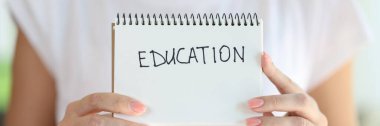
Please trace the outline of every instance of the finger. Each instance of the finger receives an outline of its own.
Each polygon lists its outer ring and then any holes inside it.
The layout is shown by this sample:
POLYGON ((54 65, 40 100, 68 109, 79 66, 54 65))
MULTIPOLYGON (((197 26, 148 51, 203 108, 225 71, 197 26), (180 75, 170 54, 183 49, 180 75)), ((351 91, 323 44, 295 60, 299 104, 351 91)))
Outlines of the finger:
POLYGON ((259 112, 271 112, 275 111, 290 112, 294 112, 298 114, 298 115, 308 119, 312 120, 316 119, 319 115, 318 114, 319 111, 317 105, 311 97, 307 95, 302 93, 297 93, 299 94, 286 94, 282 95, 264 96, 255 98, 250 100, 249 103, 250 108, 254 111, 259 112))
POLYGON ((79 122, 76 124, 79 126, 146 126, 146 125, 126 120, 110 117, 98 115, 96 114, 90 114, 92 115, 87 115, 79 119, 79 122))
POLYGON ((295 84, 294 85, 293 81, 280 71, 276 68, 272 62, 272 61, 268 54, 264 52, 262 56, 261 61, 262 68, 264 73, 277 88, 282 94, 289 93, 298 93, 303 92, 303 90, 295 84))
POLYGON ((145 112, 146 109, 144 105, 140 102, 132 98, 126 96, 113 93, 95 93, 90 95, 89 95, 78 101, 74 102, 69 105, 68 110, 73 112, 79 115, 82 115, 104 111, 116 113, 120 113, 130 115, 139 115, 145 112))
POLYGON ((308 120, 304 118, 295 116, 289 116, 285 117, 258 117, 250 118, 246 120, 247 126, 313 126, 314 124, 308 120))

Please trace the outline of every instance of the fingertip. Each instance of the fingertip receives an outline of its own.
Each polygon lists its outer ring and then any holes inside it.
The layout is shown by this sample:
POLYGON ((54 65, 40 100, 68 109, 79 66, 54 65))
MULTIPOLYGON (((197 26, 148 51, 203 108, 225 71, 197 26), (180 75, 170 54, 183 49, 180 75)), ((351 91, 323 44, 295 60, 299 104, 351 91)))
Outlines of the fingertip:
POLYGON ((271 63, 271 59, 269 55, 265 52, 263 52, 261 60, 262 67, 264 67, 268 66, 269 63, 271 63))
POLYGON ((262 123, 261 119, 260 119, 256 117, 254 117, 246 119, 246 125, 249 126, 258 126, 262 123))
POLYGON ((130 105, 133 112, 134 112, 138 115, 145 113, 146 109, 146 106, 140 102, 135 100, 134 100, 132 101, 131 101, 130 105))
POLYGON ((262 57, 261 61, 263 72, 265 73, 269 72, 268 69, 269 71, 271 64, 272 66, 272 61, 270 56, 265 52, 264 51, 262 57))
POLYGON ((264 51, 261 55, 261 64, 262 68, 264 68, 265 62, 264 63, 265 58, 264 58, 266 54, 264 51))
POLYGON ((260 98, 255 98, 248 101, 248 103, 249 107, 253 109, 253 108, 257 108, 263 106, 264 104, 264 100, 260 98))

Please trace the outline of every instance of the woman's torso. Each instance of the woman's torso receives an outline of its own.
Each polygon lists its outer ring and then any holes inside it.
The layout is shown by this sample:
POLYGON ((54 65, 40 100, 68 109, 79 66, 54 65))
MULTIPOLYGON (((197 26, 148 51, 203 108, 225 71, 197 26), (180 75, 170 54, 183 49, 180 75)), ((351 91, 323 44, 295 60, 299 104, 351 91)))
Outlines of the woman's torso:
MULTIPOLYGON (((57 120, 62 120, 67 104, 89 94, 96 92, 111 92, 111 22, 115 18, 117 13, 187 13, 240 13, 247 12, 251 13, 256 12, 263 18, 265 24, 264 45, 264 50, 272 56, 276 65, 302 87, 306 90, 314 80, 311 79, 312 73, 312 61, 309 57, 314 54, 313 45, 315 42, 311 38, 315 37, 312 31, 318 30, 317 26, 314 25, 322 15, 319 9, 323 5, 316 1, 311 1, 293 0, 289 1, 247 0, 167 0, 163 1, 151 0, 118 0, 114 1, 90 0, 53 0, 41 2, 29 3, 38 23, 36 23, 40 37, 34 39, 42 42, 32 42, 44 61, 46 65, 53 75, 56 81, 56 85, 58 93, 57 105, 57 120), (42 8, 46 11, 37 10, 42 8)), ((266 79, 263 91, 267 94, 277 93, 275 89, 266 79)))

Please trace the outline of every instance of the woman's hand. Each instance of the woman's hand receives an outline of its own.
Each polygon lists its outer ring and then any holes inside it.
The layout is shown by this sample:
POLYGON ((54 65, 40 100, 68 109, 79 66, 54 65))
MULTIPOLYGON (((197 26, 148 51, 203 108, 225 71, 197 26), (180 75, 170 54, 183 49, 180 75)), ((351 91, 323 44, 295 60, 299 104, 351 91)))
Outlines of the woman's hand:
POLYGON ((278 70, 273 64, 269 56, 265 52, 262 56, 262 69, 265 74, 277 88, 280 91, 281 95, 265 96, 259 97, 252 99, 248 102, 251 109, 256 112, 264 113, 262 117, 254 117, 247 119, 247 125, 250 126, 327 126, 328 124, 326 117, 321 113, 317 104, 315 100, 299 87, 290 79, 285 75, 278 70), (288 112, 286 116, 282 117, 276 117, 271 113, 274 111, 279 111, 288 112))
POLYGON ((121 119, 111 117, 107 116, 98 115, 97 113, 103 111, 117 113, 119 113, 136 116, 144 113, 146 109, 144 105, 138 101, 126 96, 121 95, 112 93, 96 93, 87 96, 80 100, 70 103, 67 107, 64 119, 59 123, 59 126, 145 126, 145 125, 121 119))

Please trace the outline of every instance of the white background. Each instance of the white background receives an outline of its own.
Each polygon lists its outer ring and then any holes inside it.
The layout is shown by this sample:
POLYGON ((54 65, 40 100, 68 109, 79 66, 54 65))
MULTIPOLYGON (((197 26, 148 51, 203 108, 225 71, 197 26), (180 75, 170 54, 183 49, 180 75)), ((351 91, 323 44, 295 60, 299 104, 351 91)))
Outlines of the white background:
POLYGON ((365 12, 364 16, 367 20, 370 29, 372 29, 373 36, 373 41, 361 52, 359 54, 356 59, 354 73, 355 71, 355 87, 356 95, 355 93, 358 108, 360 116, 362 122, 362 126, 379 126, 380 124, 380 89, 380 35, 380 0, 357 0, 361 8, 365 12))

